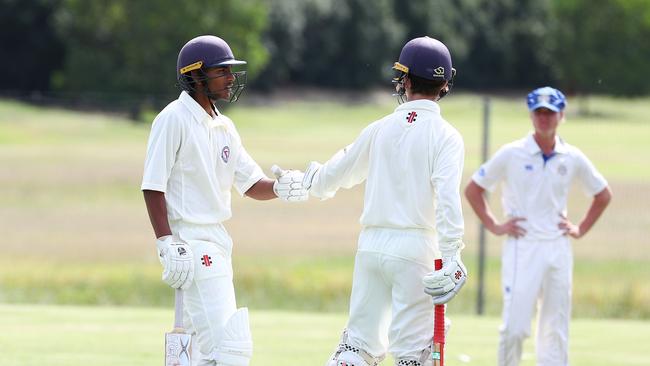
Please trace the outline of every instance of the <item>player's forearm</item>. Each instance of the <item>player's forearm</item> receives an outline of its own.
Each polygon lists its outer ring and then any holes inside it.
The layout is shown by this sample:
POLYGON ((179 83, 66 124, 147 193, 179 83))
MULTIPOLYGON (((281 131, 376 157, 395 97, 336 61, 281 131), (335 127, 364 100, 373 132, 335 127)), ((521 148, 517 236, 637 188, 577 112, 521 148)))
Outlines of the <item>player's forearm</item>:
POLYGON ((169 224, 167 216, 166 200, 163 192, 148 190, 143 191, 145 201, 151 224, 157 239, 163 236, 172 234, 169 224))
POLYGON ((494 232, 494 228, 497 224, 497 223, 489 207, 484 195, 484 189, 483 189, 475 183, 472 180, 465 189, 465 196, 473 210, 483 224, 489 231, 494 232))
POLYGON ((586 234, 593 226, 600 217, 606 208, 610 204, 612 194, 610 189, 611 188, 607 187, 602 191, 595 195, 591 205, 585 216, 582 220, 579 225, 581 236, 586 234))
POLYGON ((248 191, 246 191, 245 195, 252 198, 256 200, 268 200, 273 199, 278 197, 273 190, 274 181, 267 178, 263 178, 251 186, 248 191))

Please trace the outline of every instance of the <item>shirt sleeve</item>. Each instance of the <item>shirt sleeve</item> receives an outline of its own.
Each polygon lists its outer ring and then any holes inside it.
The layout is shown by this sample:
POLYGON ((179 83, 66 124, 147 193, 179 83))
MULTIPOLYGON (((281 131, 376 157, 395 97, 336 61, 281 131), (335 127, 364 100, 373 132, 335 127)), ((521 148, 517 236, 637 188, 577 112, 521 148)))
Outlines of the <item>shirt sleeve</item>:
POLYGON ((364 129, 353 143, 340 150, 325 163, 322 166, 314 176, 310 190, 310 195, 325 199, 333 197, 339 188, 350 188, 362 182, 367 178, 369 166, 369 159, 370 149, 377 127, 377 121, 364 129))
POLYGON ((593 196, 599 193, 607 187, 608 183, 601 173, 597 171, 595 167, 592 163, 581 151, 577 150, 578 167, 577 172, 579 178, 582 183, 585 190, 588 195, 593 196))
POLYGON ((489 191, 493 191, 498 183, 505 177, 508 159, 508 151, 507 147, 503 147, 497 151, 493 157, 486 162, 473 174, 472 179, 479 186, 489 191))
POLYGON ((144 172, 141 187, 142 190, 150 190, 166 192, 167 183, 181 145, 182 135, 182 127, 179 121, 170 116, 160 115, 153 122, 148 142, 144 168, 144 172))
POLYGON ((260 180, 266 177, 261 168, 248 153, 242 145, 240 145, 240 152, 239 152, 235 168, 234 185, 239 194, 243 196, 252 186, 260 180))
POLYGON ((462 176, 464 161, 464 144, 461 135, 455 131, 449 137, 442 142, 441 147, 434 159, 431 180, 435 190, 436 206, 435 210, 436 220, 436 230, 438 234, 439 246, 443 255, 450 255, 463 248, 462 238, 464 233, 464 223, 459 189, 462 176))

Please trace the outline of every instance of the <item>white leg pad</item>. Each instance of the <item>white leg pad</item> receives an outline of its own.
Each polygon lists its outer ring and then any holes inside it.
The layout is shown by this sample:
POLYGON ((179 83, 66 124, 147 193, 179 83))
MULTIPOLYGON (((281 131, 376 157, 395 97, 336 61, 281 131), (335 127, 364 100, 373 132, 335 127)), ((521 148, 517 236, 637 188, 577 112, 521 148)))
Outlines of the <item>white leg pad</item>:
POLYGON ((252 339, 250 331, 248 312, 247 308, 240 308, 228 319, 223 331, 223 336, 219 345, 216 350, 215 360, 219 366, 248 366, 252 355, 252 339))

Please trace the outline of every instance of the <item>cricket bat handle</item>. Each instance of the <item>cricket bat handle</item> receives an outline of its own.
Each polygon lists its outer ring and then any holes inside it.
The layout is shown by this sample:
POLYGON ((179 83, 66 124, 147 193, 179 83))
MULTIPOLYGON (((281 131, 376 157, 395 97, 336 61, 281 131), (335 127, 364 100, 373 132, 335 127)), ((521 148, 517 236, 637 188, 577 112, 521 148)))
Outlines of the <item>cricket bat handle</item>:
MULTIPOLYGON (((445 304, 434 305, 434 328, 432 357, 434 366, 444 366, 444 356, 445 334, 445 304)), ((435 259, 434 266, 435 270, 439 270, 442 269, 442 259, 435 259)))
POLYGON ((183 329, 183 290, 178 287, 175 291, 175 305, 174 322, 174 326, 175 330, 183 329))

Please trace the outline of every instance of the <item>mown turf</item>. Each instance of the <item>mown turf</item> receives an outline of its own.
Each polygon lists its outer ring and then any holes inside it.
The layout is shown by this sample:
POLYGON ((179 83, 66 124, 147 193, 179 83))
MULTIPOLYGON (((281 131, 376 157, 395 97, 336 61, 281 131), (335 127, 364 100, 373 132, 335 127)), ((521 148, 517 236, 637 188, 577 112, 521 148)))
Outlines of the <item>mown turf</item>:
MULTIPOLYGON (((155 308, 0 305, 0 363, 4 366, 57 366, 106 365, 141 366, 162 364, 164 332, 171 330, 172 309, 155 308)), ((337 343, 340 331, 346 322, 346 315, 341 313, 328 314, 305 312, 264 311, 251 308, 251 319, 254 342, 254 356, 250 366, 311 365, 322 365, 337 343)), ((573 320, 571 327, 570 356, 572 365, 609 366, 638 366, 650 364, 650 355, 643 340, 650 339, 650 325, 646 322, 585 319, 573 320)), ((447 357, 449 365, 495 365, 498 321, 496 317, 480 317, 455 315, 451 309, 452 329, 447 340, 447 357)), ((527 340, 522 366, 535 365, 533 341, 527 340)), ((381 365, 392 365, 390 357, 381 365)))
MULTIPOLYGON (((15 263, 0 262, 0 302, 19 303, 107 305, 162 306, 171 302, 172 294, 167 286, 160 281, 160 266, 156 263, 145 264, 139 263, 46 263, 20 261, 15 263)), ((260 257, 239 256, 234 259, 235 283, 239 303, 262 309, 339 312, 348 309, 354 260, 352 256, 325 257, 267 256, 260 257)), ((650 269, 644 261, 629 262, 582 261, 576 264, 574 272, 573 315, 582 318, 597 317, 650 319, 650 288, 646 282, 650 275, 650 269), (613 278, 622 278, 616 286, 602 287, 613 278)), ((484 309, 487 314, 499 315, 501 307, 501 295, 499 281, 499 263, 494 257, 487 260, 484 309)), ((475 314, 478 279, 476 272, 470 272, 469 280, 462 293, 455 301, 455 309, 458 313, 475 314)), ((464 259, 469 268, 476 269, 477 257, 467 254, 464 259)))

